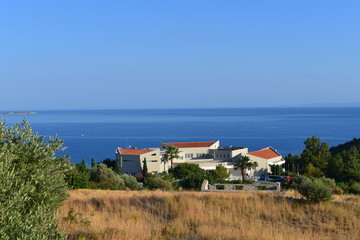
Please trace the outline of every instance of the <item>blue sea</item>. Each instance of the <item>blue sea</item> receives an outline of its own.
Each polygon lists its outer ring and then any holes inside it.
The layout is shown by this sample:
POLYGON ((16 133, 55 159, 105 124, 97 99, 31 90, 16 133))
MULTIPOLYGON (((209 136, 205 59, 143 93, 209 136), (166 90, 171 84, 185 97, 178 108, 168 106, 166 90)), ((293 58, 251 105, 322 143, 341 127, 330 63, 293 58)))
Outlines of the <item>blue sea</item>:
POLYGON ((316 136, 327 142, 332 146, 348 141, 355 137, 360 137, 360 108, 330 108, 253 108, 231 109, 165 109, 143 110, 88 110, 54 111, 39 111, 33 115, 2 115, 2 120, 6 120, 8 126, 21 122, 24 117, 31 123, 33 129, 41 135, 50 136, 57 136, 65 141, 66 150, 59 155, 70 155, 72 162, 77 163, 84 159, 89 163, 92 157, 98 162, 106 158, 115 158, 116 147, 134 147, 141 148, 158 147, 160 142, 187 141, 204 141, 219 140, 222 146, 233 146, 248 147, 250 152, 270 146, 276 149, 283 155, 300 153, 304 147, 303 143, 307 137, 316 136))

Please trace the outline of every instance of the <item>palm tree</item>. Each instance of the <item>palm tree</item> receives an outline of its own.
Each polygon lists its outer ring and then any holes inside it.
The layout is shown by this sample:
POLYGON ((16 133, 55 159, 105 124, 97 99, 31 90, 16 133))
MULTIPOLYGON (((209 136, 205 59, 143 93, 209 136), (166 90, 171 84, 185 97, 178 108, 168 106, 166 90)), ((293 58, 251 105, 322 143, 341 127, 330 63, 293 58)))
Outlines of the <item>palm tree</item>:
POLYGON ((255 170, 257 166, 258 168, 258 163, 256 162, 251 162, 249 157, 247 156, 241 156, 239 160, 234 164, 234 167, 236 170, 239 169, 241 170, 242 180, 244 181, 245 179, 246 171, 249 167, 250 168, 255 170))
POLYGON ((164 172, 165 170, 165 166, 166 162, 170 161, 171 163, 171 170, 173 166, 173 159, 178 159, 179 157, 179 152, 178 148, 175 147, 170 145, 171 146, 168 146, 163 156, 162 160, 164 163, 164 172))
POLYGON ((168 159, 165 159, 163 156, 161 159, 161 162, 165 163, 164 164, 164 172, 166 172, 166 164, 168 161, 168 159))

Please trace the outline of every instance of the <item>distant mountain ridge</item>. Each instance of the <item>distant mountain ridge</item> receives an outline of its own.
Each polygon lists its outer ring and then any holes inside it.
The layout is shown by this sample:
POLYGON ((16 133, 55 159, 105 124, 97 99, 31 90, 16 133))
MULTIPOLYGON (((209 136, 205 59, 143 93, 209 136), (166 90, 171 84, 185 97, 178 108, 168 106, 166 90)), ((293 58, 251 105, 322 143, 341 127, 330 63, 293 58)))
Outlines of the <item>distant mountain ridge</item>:
POLYGON ((38 114, 36 112, 28 111, 16 111, 12 112, 6 112, 1 114, 8 115, 23 114, 38 114))

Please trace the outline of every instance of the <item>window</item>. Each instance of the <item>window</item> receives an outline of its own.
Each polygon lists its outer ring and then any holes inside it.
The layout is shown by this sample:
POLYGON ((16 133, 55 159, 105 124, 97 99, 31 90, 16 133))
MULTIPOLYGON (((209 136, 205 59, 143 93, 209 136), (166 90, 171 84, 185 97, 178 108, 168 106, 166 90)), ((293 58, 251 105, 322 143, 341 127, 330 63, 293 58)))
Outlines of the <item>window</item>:
POLYGON ((197 155, 198 159, 200 157, 204 157, 206 155, 203 153, 197 153, 196 157, 197 155))
POLYGON ((178 159, 183 160, 183 156, 182 156, 178 159))
POLYGON ((193 159, 191 158, 193 158, 193 154, 185 154, 185 158, 193 159))
POLYGON ((151 154, 151 156, 156 156, 156 153, 152 153, 154 154, 151 154))
POLYGON ((157 160, 151 160, 151 162, 157 162, 157 160))

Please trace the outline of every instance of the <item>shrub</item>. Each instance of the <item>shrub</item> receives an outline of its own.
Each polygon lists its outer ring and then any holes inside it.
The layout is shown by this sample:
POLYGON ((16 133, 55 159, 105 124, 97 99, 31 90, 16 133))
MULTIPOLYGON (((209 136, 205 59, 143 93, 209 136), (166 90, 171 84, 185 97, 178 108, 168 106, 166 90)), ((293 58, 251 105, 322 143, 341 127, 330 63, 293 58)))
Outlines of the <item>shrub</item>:
POLYGON ((126 187, 132 190, 136 190, 139 189, 139 185, 135 177, 127 175, 128 174, 124 174, 120 176, 123 179, 125 186, 126 187))
POLYGON ((315 203, 320 202, 327 201, 331 200, 332 196, 332 189, 328 186, 324 184, 323 184, 322 180, 317 179, 313 180, 310 179, 304 176, 302 176, 296 179, 296 188, 302 196, 303 195, 309 202, 313 202, 315 203))
POLYGON ((356 182, 352 184, 349 189, 349 192, 355 194, 360 194, 360 183, 356 183, 356 182))
POLYGON ((160 177, 154 175, 150 175, 150 176, 144 179, 144 186, 149 189, 152 190, 160 189, 162 190, 169 191, 173 190, 173 186, 171 182, 160 178, 160 177))
POLYGON ((139 182, 143 182, 144 180, 144 175, 141 173, 137 173, 135 176, 136 180, 139 182))
POLYGON ((337 185, 337 187, 341 189, 343 192, 348 193, 356 194, 360 194, 360 183, 356 182, 349 183, 347 182, 338 182, 337 185))
POLYGON ((180 186, 186 189, 195 190, 201 190, 201 186, 204 180, 209 180, 210 183, 213 183, 213 181, 208 179, 211 179, 211 175, 208 176, 204 174, 205 175, 191 175, 179 181, 179 186, 180 186))
POLYGON ((345 192, 339 187, 335 187, 334 189, 333 187, 332 193, 337 195, 341 195, 345 192))
POLYGON ((217 164, 215 171, 212 172, 213 177, 215 182, 221 183, 225 182, 225 178, 226 180, 230 175, 230 174, 226 168, 220 164, 218 166, 217 164))
POLYGON ((348 183, 344 182, 339 182, 338 181, 337 186, 342 189, 345 193, 349 193, 350 191, 350 187, 348 183))
POLYGON ((336 183, 334 179, 333 179, 322 177, 323 178, 319 178, 319 182, 320 181, 324 184, 332 189, 336 188, 336 183))
POLYGON ((191 175, 205 175, 205 170, 201 169, 198 164, 195 164, 183 163, 176 166, 176 167, 171 170, 171 173, 175 179, 183 179, 191 175))
POLYGON ((115 173, 112 169, 108 168, 105 164, 100 163, 95 166, 95 167, 91 169, 90 174, 90 181, 95 182, 90 184, 93 188, 109 189, 114 190, 120 190, 125 188, 125 182, 123 178, 119 175, 115 173))
MULTIPOLYGON (((80 188, 84 189, 89 187, 89 185, 90 171, 86 169, 86 170, 81 169, 78 164, 71 170, 65 173, 65 180, 67 183, 69 188, 74 189, 80 189, 80 188)), ((73 163, 72 166, 74 166, 74 165, 73 163)))
POLYGON ((44 239, 63 239, 66 237, 57 231, 56 211, 67 197, 67 185, 64 179, 64 172, 71 170, 70 162, 65 157, 55 157, 55 152, 61 149, 63 141, 59 139, 50 137, 47 141, 44 137, 33 132, 28 122, 24 121, 20 124, 17 124, 9 129, 5 126, 5 122, 0 122, 0 228, 0 239, 6 240, 19 239, 41 240, 44 239))

